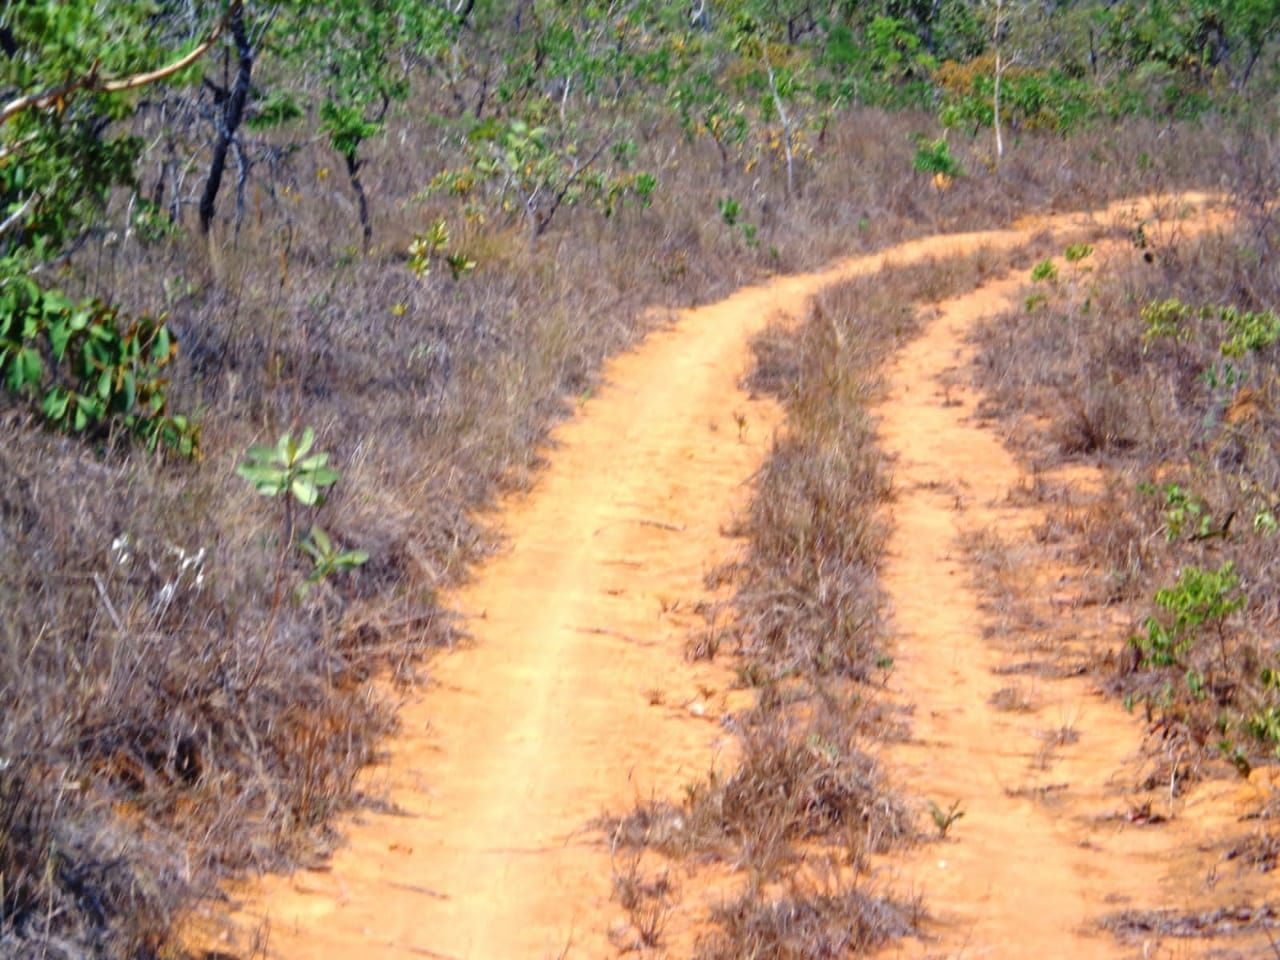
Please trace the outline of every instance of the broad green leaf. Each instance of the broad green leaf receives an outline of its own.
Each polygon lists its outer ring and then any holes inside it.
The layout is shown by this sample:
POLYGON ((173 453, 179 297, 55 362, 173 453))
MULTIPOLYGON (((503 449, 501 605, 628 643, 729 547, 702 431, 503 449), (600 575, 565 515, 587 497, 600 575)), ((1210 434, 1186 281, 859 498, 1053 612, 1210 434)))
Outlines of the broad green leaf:
POLYGON ((30 348, 25 348, 18 353, 13 364, 11 376, 16 375, 17 383, 13 385, 17 389, 38 385, 43 377, 44 367, 43 360, 37 350, 30 348))
POLYGON ((326 453, 319 453, 299 461, 296 465, 296 469, 302 473, 308 473, 319 469, 323 467, 327 464, 330 454, 326 453))
POLYGON ((47 418, 59 423, 65 419, 70 403, 70 396, 64 388, 56 388, 47 394, 42 405, 43 412, 47 418))
POLYGON ((239 465, 236 469, 237 474, 254 485, 258 492, 268 496, 275 496, 280 494, 285 488, 287 481, 287 474, 268 466, 247 463, 239 465))
POLYGON ((301 503, 307 506, 313 506, 319 501, 319 489, 315 484, 301 478, 295 478, 292 482, 291 489, 294 497, 301 503))
POLYGON ((131 411, 134 406, 136 398, 136 379, 135 374, 131 371, 125 371, 121 378, 120 400, 121 404, 121 409, 125 411, 131 411))
POLYGON ((305 428, 300 442, 290 457, 290 462, 305 456, 313 447, 315 439, 315 432, 311 427, 305 428))
POLYGON ((322 467, 307 474, 307 480, 312 484, 318 487, 327 487, 336 483, 341 477, 340 473, 333 469, 328 467, 322 467))
POLYGON ((157 330, 151 351, 153 361, 157 363, 161 363, 165 362, 170 358, 172 345, 169 332, 166 327, 162 326, 157 330))
POLYGON ((55 360, 61 362, 64 358, 66 349, 73 332, 69 322, 65 321, 51 323, 48 328, 48 335, 55 360))

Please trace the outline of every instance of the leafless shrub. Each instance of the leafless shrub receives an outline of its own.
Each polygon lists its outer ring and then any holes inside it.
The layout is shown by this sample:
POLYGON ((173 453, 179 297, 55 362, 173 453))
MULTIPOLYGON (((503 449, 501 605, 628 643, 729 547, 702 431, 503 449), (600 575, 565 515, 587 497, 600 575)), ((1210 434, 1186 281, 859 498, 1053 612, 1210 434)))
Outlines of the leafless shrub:
POLYGON ((617 861, 618 853, 615 848, 613 871, 613 896, 627 914, 630 926, 629 934, 614 936, 615 945, 624 951, 652 949, 661 946, 666 923, 676 895, 669 873, 665 871, 651 875, 645 875, 642 865, 642 850, 630 850, 623 855, 624 861, 620 866, 617 861))

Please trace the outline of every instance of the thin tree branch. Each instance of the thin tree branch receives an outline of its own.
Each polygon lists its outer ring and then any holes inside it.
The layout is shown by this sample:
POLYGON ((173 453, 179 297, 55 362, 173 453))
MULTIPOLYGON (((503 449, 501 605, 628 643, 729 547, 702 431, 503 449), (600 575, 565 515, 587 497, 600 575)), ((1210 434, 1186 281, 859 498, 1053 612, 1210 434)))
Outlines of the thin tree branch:
POLYGON ((125 92, 164 80, 198 61, 219 39, 231 15, 242 6, 243 0, 233 0, 224 16, 206 39, 190 52, 173 63, 152 71, 116 78, 99 78, 95 70, 60 87, 16 98, 0 109, 0 124, 4 124, 18 115, 30 109, 46 109, 81 91, 113 93, 125 92))
POLYGON ((30 211, 39 197, 39 194, 32 194, 21 206, 2 222, 0 222, 0 238, 6 235, 17 226, 18 226, 30 211))

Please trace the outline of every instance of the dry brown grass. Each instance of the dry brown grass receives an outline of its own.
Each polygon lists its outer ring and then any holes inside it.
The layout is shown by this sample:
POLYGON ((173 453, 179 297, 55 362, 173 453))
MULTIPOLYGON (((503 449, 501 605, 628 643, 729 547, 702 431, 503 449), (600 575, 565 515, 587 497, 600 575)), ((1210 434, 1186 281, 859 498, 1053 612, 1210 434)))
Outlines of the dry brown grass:
MULTIPOLYGON (((932 118, 853 110, 831 124, 826 151, 804 172, 801 195, 787 204, 778 177, 722 167, 714 149, 656 127, 641 158, 662 180, 654 207, 604 220, 586 210, 567 210, 535 249, 516 225, 465 226, 451 209, 412 199, 449 159, 436 130, 400 118, 369 148, 366 175, 377 231, 370 255, 360 254, 345 186, 321 175, 335 159, 317 146, 289 155, 277 170, 256 174, 243 226, 220 223, 208 243, 185 233, 150 245, 122 229, 120 210, 91 235, 61 278, 69 289, 102 295, 136 311, 167 311, 181 342, 171 404, 200 416, 205 458, 186 465, 111 444, 93 448, 45 433, 21 408, 1 407, 0 484, 0 840, 0 952, 152 956, 182 916, 231 872, 307 861, 325 852, 333 813, 358 801, 352 780, 395 721, 375 677, 412 678, 433 648, 454 641, 454 626, 435 598, 492 545, 482 514, 502 490, 526 485, 544 455, 548 427, 593 383, 601 361, 647 329, 645 308, 701 303, 762 272, 806 266, 939 228, 1000 224, 1030 209, 1089 202, 1191 179, 1212 148, 1201 134, 1130 124, 1070 142, 1028 137, 997 176, 984 172, 976 146, 957 148, 971 173, 942 195, 910 172, 910 133, 931 127, 932 118), (372 558, 358 573, 335 578, 301 602, 273 603, 280 515, 232 473, 248 446, 311 425, 344 475, 327 505, 306 518, 372 558), (480 264, 474 275, 455 282, 442 269, 421 281, 403 263, 408 239, 441 213, 451 215, 457 246, 480 264), (760 234, 753 249, 718 219, 715 199, 735 195, 760 234), (1128 159, 1158 134, 1175 147, 1155 168, 1139 169, 1128 159)), ((881 534, 872 506, 886 491, 860 415, 841 421, 823 410, 861 400, 867 388, 855 376, 832 366, 808 377, 790 403, 815 421, 810 441, 780 448, 764 482, 774 500, 757 506, 758 558, 780 576, 745 574, 741 646, 764 671, 865 678, 873 673, 878 604, 872 575, 881 534)), ((840 363, 866 363, 885 348, 878 336, 847 336, 840 363)), ((811 323, 804 356, 823 350, 824 323, 811 323)), ((821 308, 847 327, 850 305, 836 297, 821 308)), ((840 775, 862 769, 850 753, 840 775)))
POLYGON ((791 896, 765 897, 749 894, 716 910, 713 917, 720 928, 699 944, 699 960, 736 960, 743 957, 767 957, 779 960, 835 960, 868 952, 915 931, 922 919, 918 903, 905 904, 853 888, 837 889, 816 894, 808 890, 797 890, 791 896))

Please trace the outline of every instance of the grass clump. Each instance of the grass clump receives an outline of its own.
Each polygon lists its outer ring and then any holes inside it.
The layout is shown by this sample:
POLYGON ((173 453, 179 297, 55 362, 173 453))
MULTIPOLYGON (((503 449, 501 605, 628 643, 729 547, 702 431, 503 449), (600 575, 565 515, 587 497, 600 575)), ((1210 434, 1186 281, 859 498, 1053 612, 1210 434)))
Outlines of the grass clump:
POLYGON ((768 957, 780 960, 836 960, 875 949, 915 931, 920 921, 919 904, 904 904, 854 889, 815 894, 797 891, 791 895, 771 898, 748 895, 717 909, 713 917, 720 929, 700 942, 697 960, 735 960, 742 957, 768 957))

